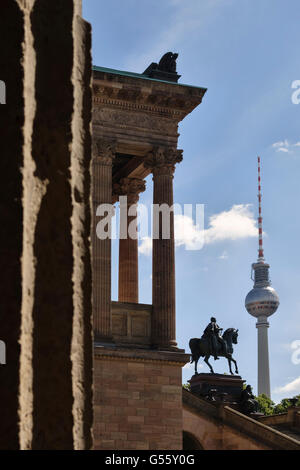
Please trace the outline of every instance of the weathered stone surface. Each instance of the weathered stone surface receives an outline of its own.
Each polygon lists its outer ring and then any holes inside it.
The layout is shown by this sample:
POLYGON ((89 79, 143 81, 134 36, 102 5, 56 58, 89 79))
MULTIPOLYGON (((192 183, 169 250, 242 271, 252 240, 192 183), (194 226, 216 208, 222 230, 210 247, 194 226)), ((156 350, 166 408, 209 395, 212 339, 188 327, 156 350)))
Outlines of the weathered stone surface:
POLYGON ((118 178, 125 177, 132 177, 145 178, 150 172, 143 165, 143 159, 153 146, 176 147, 178 138, 178 123, 197 106, 200 104, 207 89, 177 84, 171 84, 166 82, 151 80, 142 75, 138 78, 120 73, 110 73, 109 69, 94 67, 93 76, 93 132, 95 137, 110 138, 115 139, 117 153, 132 156, 132 162, 125 168, 121 168, 114 176, 116 183, 118 178))
POLYGON ((112 313, 112 330, 114 341, 117 343, 127 344, 131 346, 139 344, 146 347, 151 345, 151 327, 152 305, 146 304, 123 302, 116 302, 112 301, 111 305, 112 313))
POLYGON ((96 391, 94 403, 95 415, 94 443, 95 449, 105 450, 109 449, 128 450, 148 449, 153 450, 180 450, 182 446, 182 406, 181 367, 187 360, 187 355, 178 353, 162 353, 139 350, 117 350, 101 348, 95 348, 95 385, 96 391))
POLYGON ((18 433, 18 414, 19 406, 18 399, 19 383, 20 349, 19 341, 21 332, 22 272, 21 260, 22 254, 24 211, 22 200, 22 177, 24 134, 23 130, 25 115, 23 91, 24 87, 24 71, 22 66, 23 54, 22 48, 25 38, 25 25, 24 14, 16 1, 4 0, 1 4, 0 27, 0 41, 2 45, 0 59, 0 79, 6 83, 6 105, 0 105, 0 111, 1 121, 0 125, 1 141, 0 175, 1 183, 0 213, 1 219, 0 242, 0 312, 1 318, 0 339, 6 343, 6 365, 0 365, 0 407, 1 411, 0 428, 0 449, 17 449, 19 444, 18 433))
POLYGON ((7 84, 7 105, 0 110, 7 112, 6 121, 1 127, 6 133, 1 140, 2 148, 1 167, 1 215, 5 230, 1 231, 1 274, 0 283, 4 330, 3 335, 8 347, 7 365, 1 369, 0 403, 5 409, 0 422, 0 448, 48 449, 91 448, 92 407, 91 402, 92 378, 91 323, 91 280, 89 239, 90 229, 90 193, 89 166, 91 154, 90 122, 91 116, 91 88, 90 28, 79 16, 82 2, 73 0, 50 2, 43 0, 5 1, 2 9, 0 30, 1 40, 8 46, 0 69, 7 84))

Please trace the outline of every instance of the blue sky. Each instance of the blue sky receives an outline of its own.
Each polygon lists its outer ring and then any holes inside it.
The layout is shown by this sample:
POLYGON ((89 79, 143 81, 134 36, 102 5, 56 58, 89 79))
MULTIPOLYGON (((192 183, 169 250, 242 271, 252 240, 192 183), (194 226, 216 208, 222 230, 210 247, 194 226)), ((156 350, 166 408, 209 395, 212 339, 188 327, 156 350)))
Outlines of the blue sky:
MULTIPOLYGON (((201 335, 211 315, 215 314, 221 327, 239 327, 239 343, 235 349, 234 356, 238 362, 241 375, 256 389, 257 377, 257 334, 254 320, 244 309, 244 298, 252 286, 250 275, 251 263, 257 259, 257 240, 255 234, 257 207, 257 154, 262 158, 263 214, 265 257, 271 266, 270 273, 272 282, 280 297, 280 308, 270 319, 269 338, 272 398, 276 401, 300 393, 300 364, 292 363, 292 343, 300 339, 300 291, 299 242, 300 222, 298 203, 299 199, 300 149, 300 106, 292 103, 292 81, 300 80, 299 27, 300 5, 298 0, 133 0, 83 0, 84 17, 93 24, 93 64, 141 73, 152 62, 156 62, 168 50, 179 53, 177 69, 182 76, 179 82, 208 88, 202 104, 180 124, 179 148, 184 149, 184 160, 176 169, 174 184, 175 201, 179 203, 205 204, 205 230, 209 229, 207 242, 201 250, 188 251, 183 245, 176 248, 177 306, 177 339, 179 346, 188 349, 188 338, 201 335)), ((151 256, 140 253, 140 302, 151 303, 151 256)), ((152 199, 152 181, 147 178, 147 191, 141 196, 141 202, 150 204, 152 199)), ((228 372, 227 361, 223 358, 213 365, 218 373, 228 372)), ((117 298, 116 268, 113 275, 113 299, 117 298)), ((182 371, 184 382, 192 375, 192 370, 187 367, 182 371)), ((113 243, 113 254, 115 265, 117 258, 117 244, 113 243)))

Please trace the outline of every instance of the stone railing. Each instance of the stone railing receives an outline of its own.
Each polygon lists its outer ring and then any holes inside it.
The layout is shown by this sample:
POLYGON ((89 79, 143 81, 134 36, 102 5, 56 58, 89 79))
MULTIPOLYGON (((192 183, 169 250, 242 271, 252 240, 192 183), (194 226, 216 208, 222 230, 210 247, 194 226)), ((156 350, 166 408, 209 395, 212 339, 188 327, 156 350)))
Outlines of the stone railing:
POLYGON ((300 450, 300 442, 284 433, 272 428, 237 411, 225 405, 223 412, 223 419, 225 424, 230 425, 242 432, 244 432, 253 438, 265 444, 274 450, 300 450))
POLYGON ((277 450, 300 450, 300 441, 265 424, 241 413, 225 404, 213 404, 188 391, 183 389, 182 393, 183 399, 183 404, 194 409, 197 412, 203 416, 208 418, 218 424, 222 424, 233 428, 251 438, 270 449, 277 450))
POLYGON ((285 425, 290 426, 299 427, 299 431, 300 429, 300 407, 291 407, 284 413, 283 413, 267 416, 263 416, 259 418, 259 421, 269 426, 285 425))
POLYGON ((112 301, 112 327, 113 337, 116 343, 121 343, 147 346, 151 344, 151 323, 152 305, 120 302, 112 301))

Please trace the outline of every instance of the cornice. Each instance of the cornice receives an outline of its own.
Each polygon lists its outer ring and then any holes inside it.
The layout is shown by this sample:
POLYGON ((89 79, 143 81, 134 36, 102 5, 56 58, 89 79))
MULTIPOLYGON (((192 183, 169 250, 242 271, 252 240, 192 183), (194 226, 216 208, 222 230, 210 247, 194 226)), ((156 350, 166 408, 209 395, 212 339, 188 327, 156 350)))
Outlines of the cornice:
POLYGON ((94 354, 96 358, 123 361, 155 363, 159 363, 167 365, 179 366, 183 367, 186 363, 190 361, 190 355, 185 353, 183 350, 173 351, 163 351, 148 349, 134 349, 117 347, 109 347, 95 343, 94 348, 94 354))
POLYGON ((130 102, 121 100, 102 97, 97 96, 93 96, 93 105, 101 107, 99 106, 114 108, 120 110, 126 111, 145 112, 149 114, 157 115, 163 117, 176 120, 178 122, 184 118, 187 113, 179 110, 165 107, 149 105, 144 103, 137 102, 130 102))
POLYGON ((156 83, 141 83, 141 81, 132 78, 124 82, 123 77, 115 76, 110 80, 104 74, 105 79, 94 79, 93 88, 93 103, 97 106, 108 106, 126 110, 144 111, 157 114, 175 119, 179 122, 196 107, 200 104, 205 93, 206 89, 170 84, 162 82, 156 83))

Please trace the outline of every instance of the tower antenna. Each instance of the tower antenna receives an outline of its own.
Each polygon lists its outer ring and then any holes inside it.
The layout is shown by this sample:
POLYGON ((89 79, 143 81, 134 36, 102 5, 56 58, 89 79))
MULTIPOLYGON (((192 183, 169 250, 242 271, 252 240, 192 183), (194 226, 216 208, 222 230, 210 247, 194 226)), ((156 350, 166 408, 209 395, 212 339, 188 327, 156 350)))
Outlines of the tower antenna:
POLYGON ((275 313, 279 305, 279 296, 271 285, 269 278, 269 271, 270 265, 265 262, 263 250, 261 196, 261 186, 260 157, 258 157, 258 204, 259 208, 258 213, 259 243, 258 258, 257 262, 252 264, 252 273, 254 270, 254 284, 253 288, 247 295, 245 301, 245 305, 247 312, 257 319, 256 325, 258 332, 258 395, 264 394, 270 397, 270 379, 269 362, 268 339, 268 329, 269 325, 268 318, 275 313))
POLYGON ((258 260, 260 261, 264 261, 263 242, 262 219, 262 214, 261 201, 262 197, 261 192, 261 171, 260 160, 260 156, 257 157, 258 163, 258 223, 259 239, 258 260))

